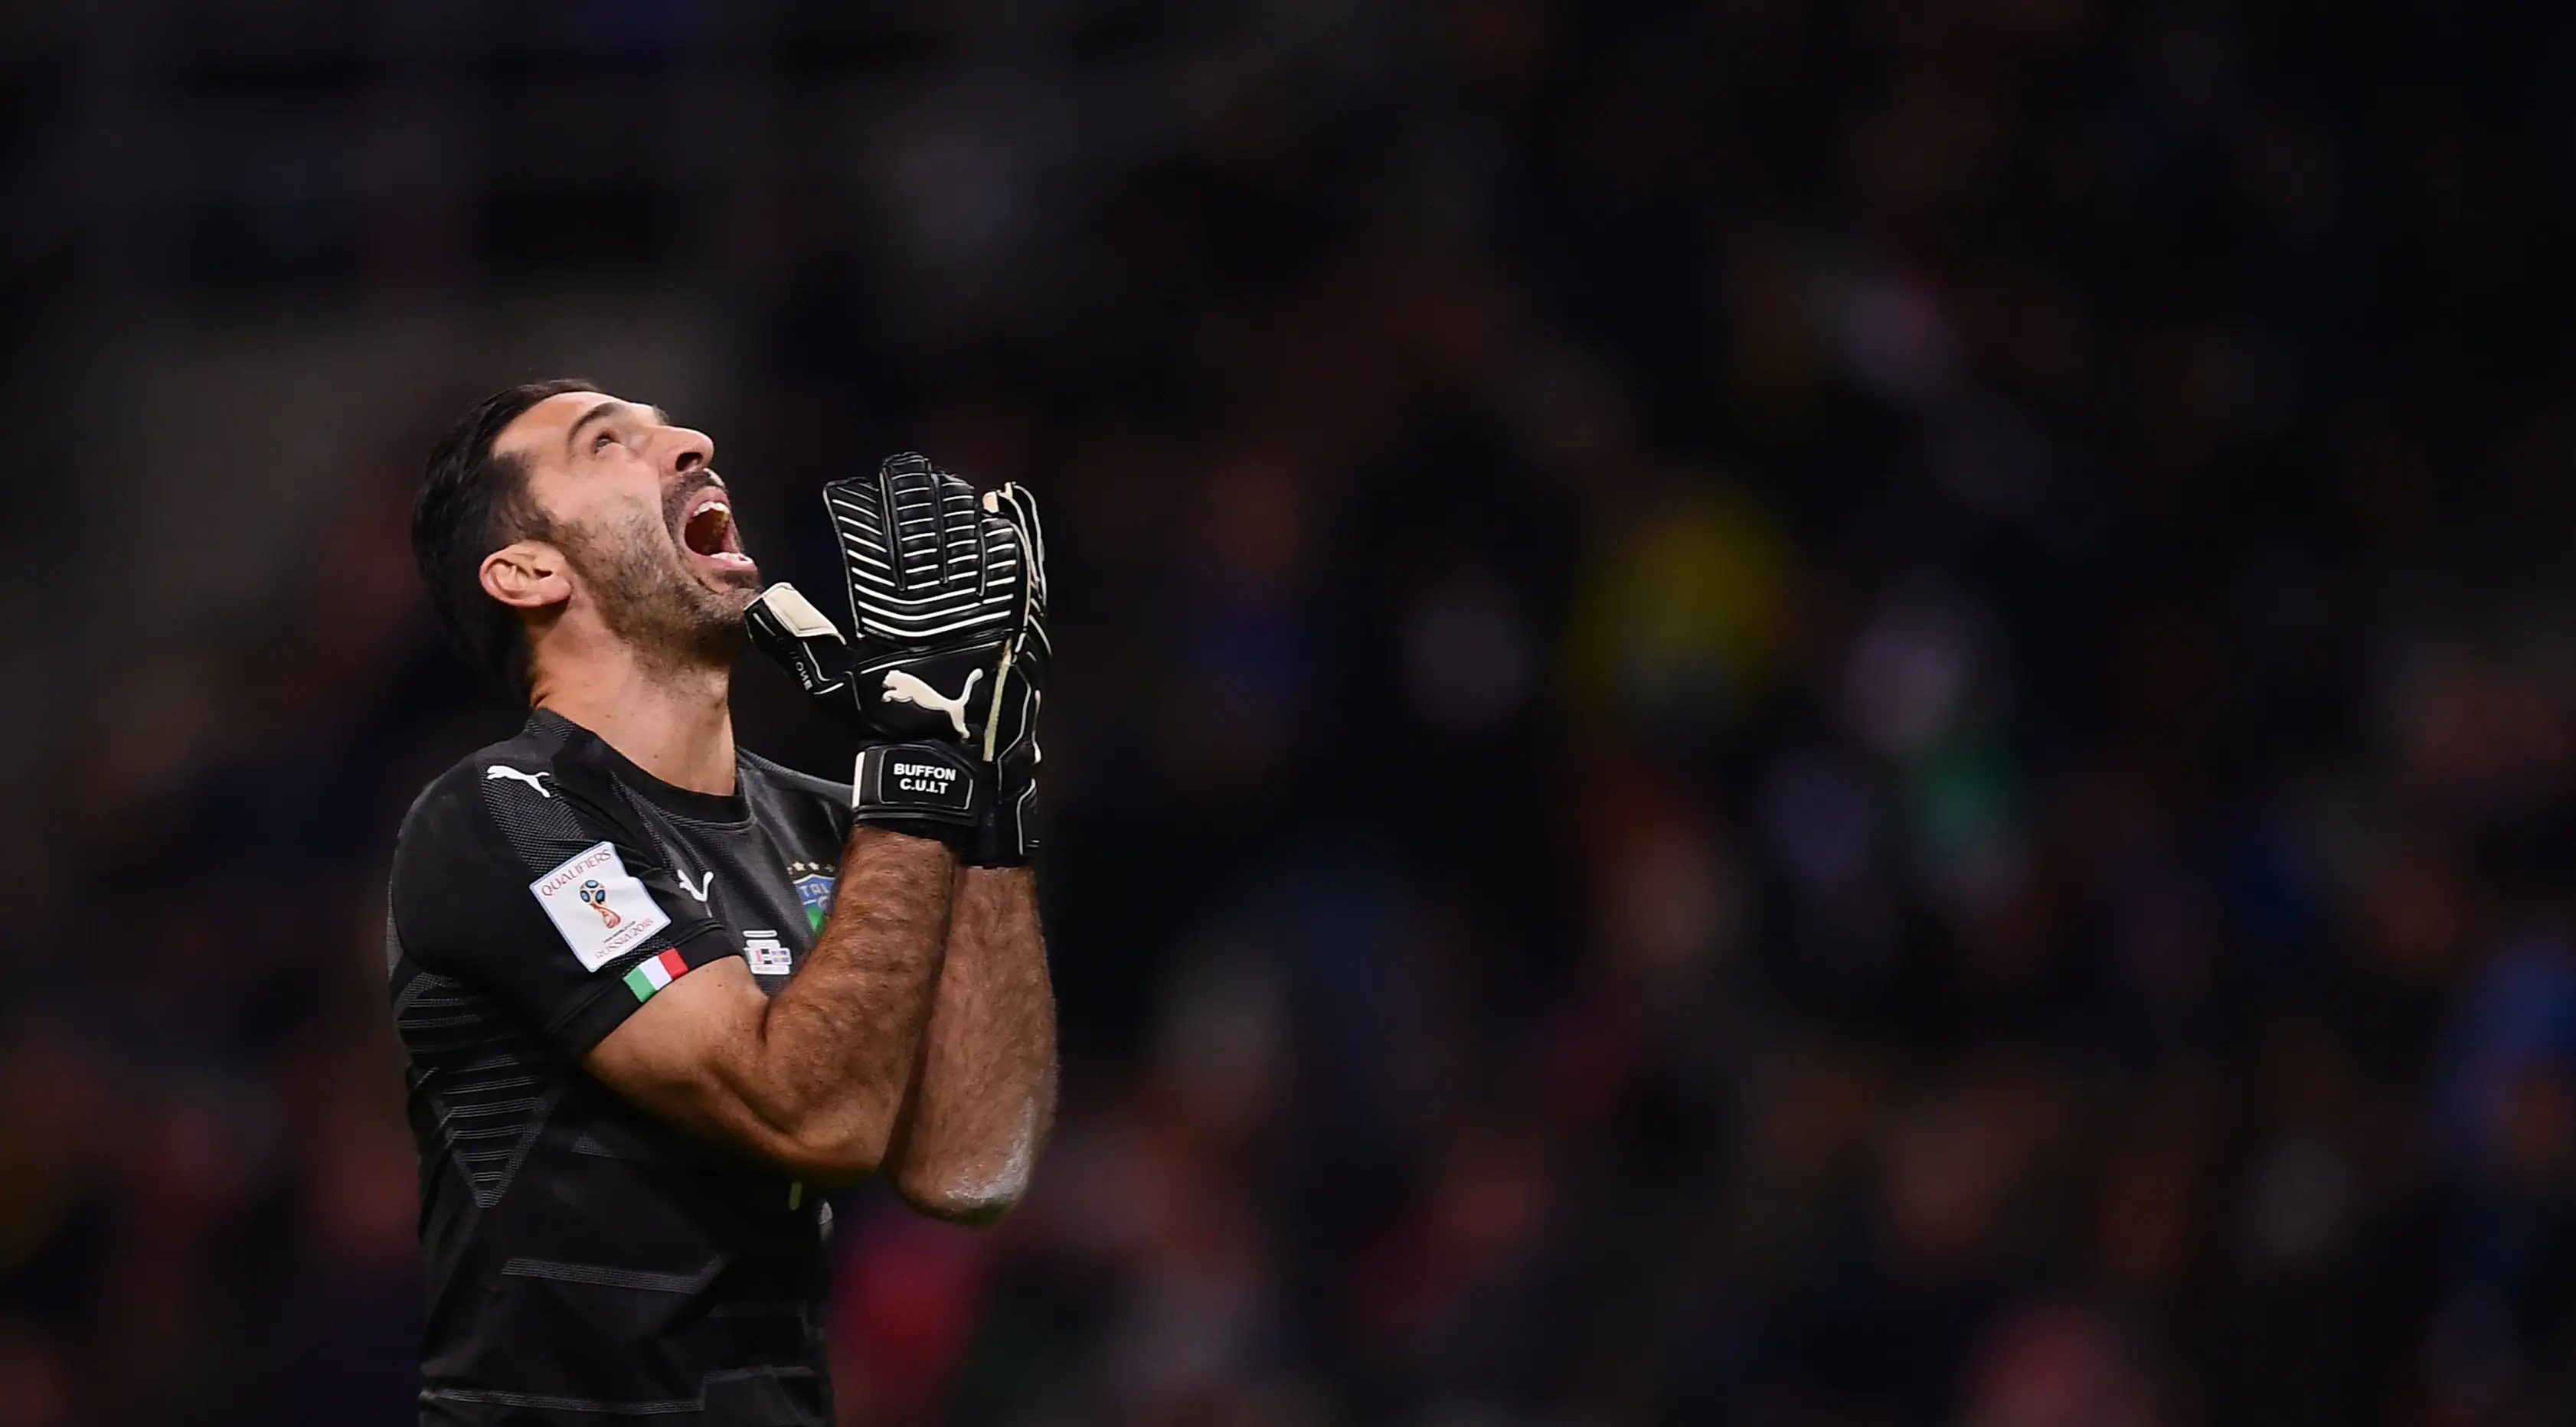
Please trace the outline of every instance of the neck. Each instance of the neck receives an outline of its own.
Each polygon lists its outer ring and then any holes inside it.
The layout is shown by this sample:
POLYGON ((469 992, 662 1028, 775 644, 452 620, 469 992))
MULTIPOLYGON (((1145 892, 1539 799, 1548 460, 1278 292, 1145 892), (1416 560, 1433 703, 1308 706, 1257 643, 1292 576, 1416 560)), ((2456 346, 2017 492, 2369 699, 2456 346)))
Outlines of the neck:
POLYGON ((532 678, 531 706, 551 711, 586 729, 651 776, 685 790, 730 797, 737 788, 736 749, 729 705, 730 669, 704 665, 656 666, 620 646, 574 661, 539 660, 532 678))

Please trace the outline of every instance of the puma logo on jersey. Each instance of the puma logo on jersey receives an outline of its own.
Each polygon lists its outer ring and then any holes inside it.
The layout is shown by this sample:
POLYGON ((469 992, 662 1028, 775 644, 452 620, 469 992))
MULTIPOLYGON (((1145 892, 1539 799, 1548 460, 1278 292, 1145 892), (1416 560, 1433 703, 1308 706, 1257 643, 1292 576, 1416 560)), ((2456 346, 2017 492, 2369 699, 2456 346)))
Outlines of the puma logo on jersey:
POLYGON ((913 674, 900 670, 888 672, 884 677, 883 696, 886 702, 908 703, 945 712, 950 718, 960 739, 968 736, 967 702, 984 671, 978 669, 971 672, 959 694, 953 699, 944 696, 913 674))
POLYGON ((684 889, 695 899, 705 904, 709 898, 713 873, 711 869, 702 874, 696 885, 691 885, 690 880, 683 875, 678 875, 684 889))
POLYGON ((524 782, 543 797, 551 799, 552 794, 539 780, 550 775, 543 771, 532 773, 500 765, 487 766, 486 781, 501 779, 512 779, 524 782))

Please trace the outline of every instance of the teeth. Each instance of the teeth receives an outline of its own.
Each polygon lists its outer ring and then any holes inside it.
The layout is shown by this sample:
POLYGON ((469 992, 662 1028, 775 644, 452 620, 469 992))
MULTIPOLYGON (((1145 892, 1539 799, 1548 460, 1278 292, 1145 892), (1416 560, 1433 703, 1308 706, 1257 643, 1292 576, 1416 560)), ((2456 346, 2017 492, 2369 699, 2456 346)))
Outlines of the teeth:
MULTIPOLYGON (((700 557, 724 563, 747 565, 751 563, 746 555, 721 547, 729 539, 732 524, 730 505, 720 497, 693 508, 684 522, 685 529, 719 548, 711 551, 690 551, 700 557), (710 516, 714 517, 715 523, 711 529, 700 529, 701 520, 710 516)), ((688 537, 684 534, 682 543, 688 544, 688 537)))

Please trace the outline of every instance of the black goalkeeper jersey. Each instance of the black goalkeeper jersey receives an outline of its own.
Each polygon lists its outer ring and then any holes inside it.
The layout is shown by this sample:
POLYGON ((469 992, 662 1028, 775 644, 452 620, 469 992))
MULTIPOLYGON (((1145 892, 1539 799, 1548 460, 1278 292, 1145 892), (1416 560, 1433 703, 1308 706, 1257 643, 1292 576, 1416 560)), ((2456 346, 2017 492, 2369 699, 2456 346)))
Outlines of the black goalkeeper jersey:
POLYGON ((623 1100, 581 1069, 583 1055, 674 977, 719 958, 740 956, 773 995, 804 957, 827 910, 849 821, 847 789, 743 753, 736 797, 695 794, 658 782, 569 720, 539 711, 514 738, 478 752, 429 786, 406 816, 394 858, 388 931, 391 1004, 408 1059, 409 1113, 421 1156, 422 1234, 429 1279, 420 1404, 424 1424, 598 1424, 637 1418, 680 1424, 826 1424, 832 1419, 822 1340, 828 1212, 811 1188, 675 1129, 623 1100))

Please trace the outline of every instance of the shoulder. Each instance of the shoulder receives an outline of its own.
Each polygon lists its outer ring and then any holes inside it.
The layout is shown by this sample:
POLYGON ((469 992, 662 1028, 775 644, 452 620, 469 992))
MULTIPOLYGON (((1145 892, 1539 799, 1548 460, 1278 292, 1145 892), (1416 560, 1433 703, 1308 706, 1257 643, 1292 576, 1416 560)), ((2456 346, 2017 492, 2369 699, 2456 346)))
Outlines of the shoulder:
POLYGON ((476 840, 500 835, 496 817, 509 799, 525 800, 537 808, 558 802, 557 763, 567 743, 562 733, 533 719, 513 737, 488 745, 461 759, 424 788, 407 811, 397 837, 397 859, 461 839, 476 840))

